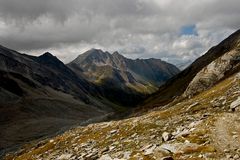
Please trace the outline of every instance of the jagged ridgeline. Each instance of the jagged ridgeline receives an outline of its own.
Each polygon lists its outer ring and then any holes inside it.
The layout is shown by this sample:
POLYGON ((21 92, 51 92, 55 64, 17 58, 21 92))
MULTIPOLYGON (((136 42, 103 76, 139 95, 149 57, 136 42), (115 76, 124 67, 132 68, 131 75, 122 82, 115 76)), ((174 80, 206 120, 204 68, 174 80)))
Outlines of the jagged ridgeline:
POLYGON ((173 65, 159 59, 138 59, 134 60, 126 58, 117 52, 111 54, 98 49, 92 49, 80 55, 74 60, 67 65, 76 73, 80 76, 85 78, 89 81, 97 85, 105 97, 116 103, 119 103, 125 105, 134 105, 138 103, 147 95, 157 91, 158 87, 163 84, 169 79, 178 73, 179 73, 179 69, 173 65))

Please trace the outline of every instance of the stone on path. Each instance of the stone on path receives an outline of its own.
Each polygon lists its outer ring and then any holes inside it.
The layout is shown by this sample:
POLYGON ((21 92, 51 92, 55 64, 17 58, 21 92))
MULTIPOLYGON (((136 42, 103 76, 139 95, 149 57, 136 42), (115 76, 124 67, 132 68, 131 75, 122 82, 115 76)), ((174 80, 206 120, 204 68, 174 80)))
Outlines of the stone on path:
POLYGON ((67 160, 71 158, 72 154, 63 154, 56 159, 58 160, 67 160))

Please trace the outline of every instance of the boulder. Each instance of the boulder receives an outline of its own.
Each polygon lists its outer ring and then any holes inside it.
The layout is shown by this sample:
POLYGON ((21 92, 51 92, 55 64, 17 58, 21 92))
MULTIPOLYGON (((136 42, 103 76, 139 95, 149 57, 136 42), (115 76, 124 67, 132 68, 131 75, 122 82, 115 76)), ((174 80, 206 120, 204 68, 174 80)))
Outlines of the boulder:
POLYGON ((118 130, 111 130, 110 133, 113 134, 117 133, 118 130))
POLYGON ((184 129, 184 130, 178 133, 175 137, 175 138, 182 137, 180 136, 184 137, 190 134, 191 131, 187 129, 184 129))
POLYGON ((148 155, 153 154, 154 150, 156 149, 156 145, 152 145, 151 147, 145 150, 144 155, 148 155))
POLYGON ((102 155, 98 160, 112 160, 112 159, 107 153, 106 155, 102 155))
POLYGON ((172 134, 167 132, 163 132, 162 137, 163 142, 164 141, 168 141, 171 140, 172 136, 172 134))
POLYGON ((58 160, 67 160, 71 158, 72 156, 72 154, 63 154, 56 159, 58 160))
POLYGON ((238 97, 238 99, 234 101, 230 104, 230 108, 231 110, 235 110, 236 108, 240 106, 240 97, 238 97))
POLYGON ((200 104, 199 102, 194 102, 194 103, 190 105, 187 109, 188 110, 192 109, 194 107, 200 104))
POLYGON ((158 151, 159 150, 166 153, 176 153, 178 148, 178 144, 162 144, 162 145, 158 147, 158 151))

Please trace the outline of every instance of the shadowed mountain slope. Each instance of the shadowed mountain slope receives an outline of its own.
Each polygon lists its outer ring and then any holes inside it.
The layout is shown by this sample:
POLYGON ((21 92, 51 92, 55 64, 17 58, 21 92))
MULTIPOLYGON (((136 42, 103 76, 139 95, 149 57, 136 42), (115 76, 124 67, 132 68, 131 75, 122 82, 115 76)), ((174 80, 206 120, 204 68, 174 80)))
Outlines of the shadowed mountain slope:
POLYGON ((116 106, 105 98, 101 97, 99 89, 94 85, 90 83, 82 77, 78 76, 58 59, 49 53, 46 53, 38 57, 30 56, 22 54, 4 47, 0 45, 0 111, 1 115, 0 120, 0 150, 20 145, 32 140, 56 133, 66 127, 97 117, 116 111, 116 106))

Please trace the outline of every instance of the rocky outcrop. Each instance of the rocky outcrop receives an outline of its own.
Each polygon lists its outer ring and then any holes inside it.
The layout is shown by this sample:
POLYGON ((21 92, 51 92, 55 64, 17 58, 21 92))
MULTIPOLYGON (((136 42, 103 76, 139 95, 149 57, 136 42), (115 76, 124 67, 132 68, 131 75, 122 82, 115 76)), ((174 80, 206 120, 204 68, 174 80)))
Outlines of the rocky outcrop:
POLYGON ((185 97, 189 97, 206 90, 214 85, 220 80, 224 79, 227 75, 228 77, 228 72, 233 71, 240 66, 240 58, 239 60, 240 54, 240 42, 239 45, 234 49, 226 53, 222 56, 215 60, 205 67, 198 73, 190 83, 187 88, 183 95, 185 97))

